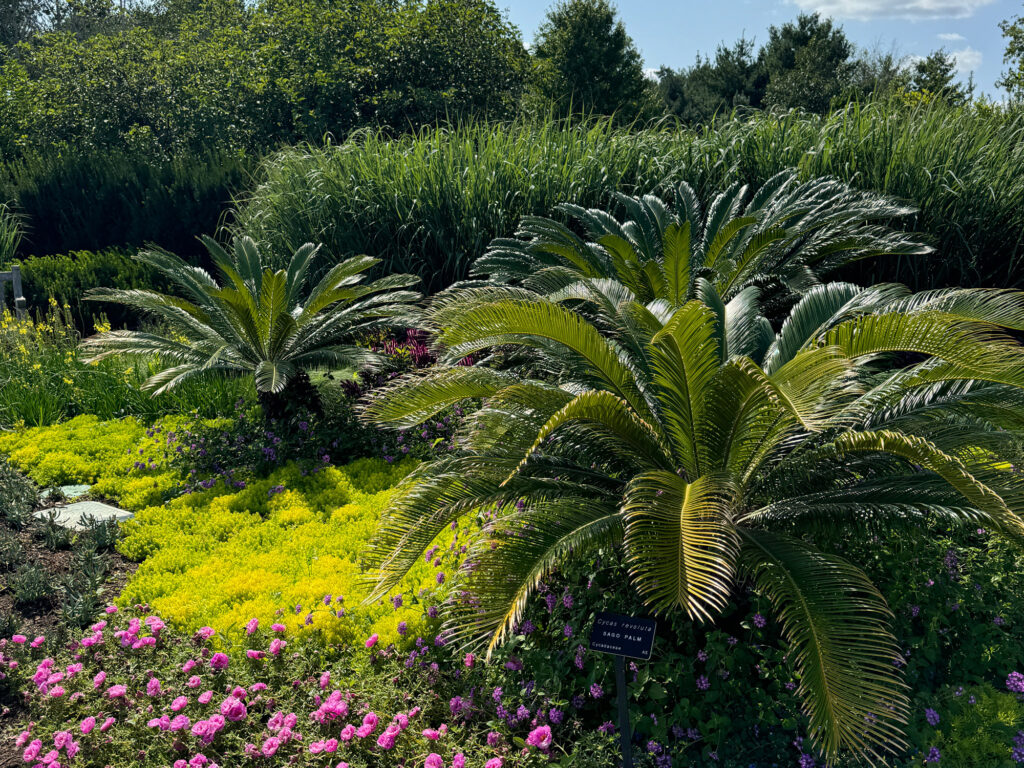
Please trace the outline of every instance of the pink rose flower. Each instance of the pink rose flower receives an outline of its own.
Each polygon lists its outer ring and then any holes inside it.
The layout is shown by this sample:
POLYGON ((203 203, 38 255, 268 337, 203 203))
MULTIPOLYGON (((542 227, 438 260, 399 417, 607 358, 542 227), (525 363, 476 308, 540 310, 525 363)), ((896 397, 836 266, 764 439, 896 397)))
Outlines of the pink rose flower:
POLYGON ((223 653, 219 652, 212 655, 210 662, 210 667, 216 671, 221 671, 225 669, 229 666, 229 657, 223 653))
POLYGON ((108 689, 107 693, 108 697, 112 699, 121 698, 125 696, 127 692, 126 686, 122 685, 113 685, 108 689))
POLYGON ((435 753, 430 753, 427 757, 424 764, 424 768, 444 768, 443 760, 439 754, 435 753))
POLYGON ((366 640, 365 645, 366 648, 369 649, 375 646, 379 639, 378 634, 374 633, 366 640))

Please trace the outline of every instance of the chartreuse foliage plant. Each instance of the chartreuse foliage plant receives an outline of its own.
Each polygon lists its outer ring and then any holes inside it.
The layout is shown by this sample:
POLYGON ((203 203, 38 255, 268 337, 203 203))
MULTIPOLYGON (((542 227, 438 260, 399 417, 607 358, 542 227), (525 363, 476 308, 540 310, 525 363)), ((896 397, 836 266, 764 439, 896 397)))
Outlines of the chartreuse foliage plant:
MULTIPOLYGON (((166 436, 180 430, 190 421, 182 416, 165 417, 148 428, 133 417, 117 420, 102 421, 95 416, 79 416, 55 425, 0 433, 0 452, 9 454, 11 462, 40 487, 85 484, 93 496, 110 500, 131 512, 162 503, 180 493, 183 487, 182 469, 174 461, 174 444, 166 436)), ((204 420, 211 428, 216 425, 227 426, 224 420, 204 420)))
POLYGON ((754 286, 724 302, 715 277, 672 282, 669 252, 650 269, 667 273, 655 296, 644 300, 616 279, 584 277, 550 296, 512 286, 462 286, 436 299, 430 312, 443 362, 428 375, 399 379, 367 404, 367 415, 380 423, 404 427, 466 397, 484 401, 455 438, 462 451, 418 467, 391 501, 367 558, 377 578, 373 599, 394 588, 443 528, 478 507, 496 507, 457 573, 446 623, 455 636, 492 649, 512 632, 532 594, 558 566, 614 548, 626 559, 633 586, 648 609, 708 622, 724 612, 740 583, 748 583, 773 610, 789 645, 812 738, 828 757, 848 750, 874 761, 903 747, 908 708, 890 612, 881 594, 856 564, 819 548, 805 535, 820 532, 887 535, 929 520, 985 526, 1024 542, 1024 481, 1008 462, 1021 436, 1020 404, 1024 403, 1024 353, 1008 331, 1024 329, 1024 294, 1006 291, 952 290, 913 294, 900 285, 827 284, 809 288, 775 330, 764 317, 754 286), (491 366, 455 366, 465 355, 499 346, 506 351, 491 366))
POLYGON ((170 391, 188 382, 226 376, 252 377, 260 395, 315 397, 305 372, 309 368, 357 368, 373 360, 365 348, 354 345, 355 336, 394 326, 406 327, 414 322, 410 306, 420 295, 403 289, 417 281, 409 275, 392 275, 363 285, 364 273, 379 261, 368 257, 354 257, 333 265, 314 283, 318 248, 309 242, 296 249, 281 267, 248 237, 237 238, 230 253, 209 237, 203 240, 222 277, 219 283, 205 271, 168 252, 148 251, 135 257, 161 273, 180 295, 169 295, 150 290, 97 288, 88 293, 88 298, 125 304, 158 319, 167 333, 121 330, 109 331, 87 339, 83 344, 97 362, 112 355, 157 356, 169 366, 149 377, 143 386, 157 394, 170 391))
POLYGON ((409 645, 426 631, 429 607, 435 605, 438 575, 458 561, 454 542, 466 537, 448 528, 438 541, 434 559, 419 562, 393 590, 371 605, 359 605, 366 595, 359 560, 396 483, 412 468, 410 463, 389 464, 380 459, 361 459, 343 467, 331 467, 306 475, 294 464, 276 471, 265 479, 249 482, 243 490, 218 488, 182 496, 167 504, 143 509, 124 525, 120 552, 142 562, 117 602, 125 604, 147 603, 176 625, 191 631, 208 624, 238 642, 249 618, 285 625, 291 634, 320 633, 330 642, 361 642, 375 633, 387 644, 409 645))

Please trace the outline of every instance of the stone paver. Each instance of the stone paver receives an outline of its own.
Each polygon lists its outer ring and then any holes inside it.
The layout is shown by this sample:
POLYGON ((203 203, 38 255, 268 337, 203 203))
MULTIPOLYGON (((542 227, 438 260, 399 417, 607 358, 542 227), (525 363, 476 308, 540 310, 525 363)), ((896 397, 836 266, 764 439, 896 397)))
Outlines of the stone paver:
MULTIPOLYGON (((70 500, 81 497, 87 493, 91 486, 87 485, 66 485, 59 488, 64 497, 70 500)), ((48 490, 41 494, 45 497, 48 497, 53 494, 53 490, 48 490)))
MULTIPOLYGON (((120 521, 129 519, 133 517, 132 513, 100 502, 92 501, 84 501, 53 508, 57 515, 58 522, 66 527, 76 530, 81 530, 85 527, 81 524, 82 516, 90 516, 98 520, 115 520, 120 521)), ((36 513, 37 517, 43 518, 47 516, 49 510, 41 510, 36 513)))

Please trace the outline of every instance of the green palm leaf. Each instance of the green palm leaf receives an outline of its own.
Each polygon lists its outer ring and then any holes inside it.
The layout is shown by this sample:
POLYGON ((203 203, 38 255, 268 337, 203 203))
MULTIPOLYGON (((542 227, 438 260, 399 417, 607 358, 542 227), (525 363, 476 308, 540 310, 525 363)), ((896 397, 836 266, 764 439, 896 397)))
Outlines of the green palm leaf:
POLYGON ((853 750, 868 759, 878 759, 886 752, 895 754, 905 745, 902 728, 908 717, 908 701, 895 663, 900 651, 888 625, 892 616, 882 596, 861 571, 838 557, 822 553, 801 541, 766 531, 743 529, 740 568, 770 601, 792 647, 791 657, 800 679, 798 694, 803 698, 811 736, 830 759, 836 757, 842 748, 853 750))

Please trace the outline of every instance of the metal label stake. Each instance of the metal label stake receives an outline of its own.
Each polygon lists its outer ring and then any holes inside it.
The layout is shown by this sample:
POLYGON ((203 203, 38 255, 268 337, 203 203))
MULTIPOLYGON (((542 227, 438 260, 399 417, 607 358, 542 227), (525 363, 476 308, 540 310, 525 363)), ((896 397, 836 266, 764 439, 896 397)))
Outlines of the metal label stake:
POLYGON ((650 659, 656 631, 656 623, 654 619, 599 612, 596 618, 590 635, 589 646, 591 650, 614 654, 620 741, 623 768, 633 768, 631 749, 631 732, 628 709, 628 692, 625 676, 625 656, 646 661, 650 659))

